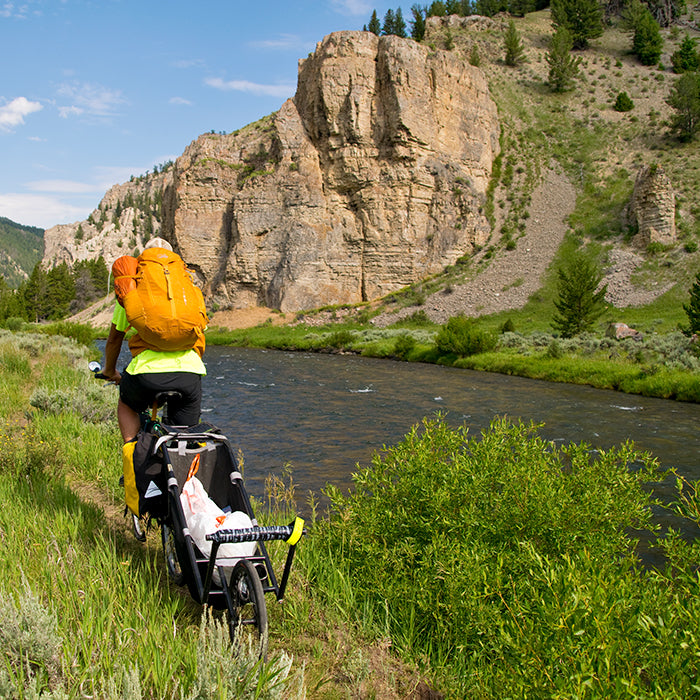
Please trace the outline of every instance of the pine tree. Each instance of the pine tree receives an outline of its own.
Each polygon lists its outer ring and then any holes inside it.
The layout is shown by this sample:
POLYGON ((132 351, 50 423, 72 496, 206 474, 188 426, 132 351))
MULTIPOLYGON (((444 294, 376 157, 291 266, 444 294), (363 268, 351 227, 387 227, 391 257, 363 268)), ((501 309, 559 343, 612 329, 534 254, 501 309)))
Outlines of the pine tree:
POLYGON ((581 57, 575 57, 571 55, 573 41, 570 32, 564 27, 559 27, 551 38, 550 49, 546 55, 546 59, 550 67, 548 79, 551 88, 556 92, 563 92, 572 89, 574 80, 578 74, 581 57))
POLYGON ((689 35, 686 35, 677 51, 673 53, 671 59, 674 72, 679 74, 690 71, 697 71, 700 66, 700 57, 697 50, 695 42, 689 35))
POLYGON ((627 112, 633 109, 634 105, 632 100, 627 93, 624 91, 619 93, 618 94, 614 105, 614 109, 619 112, 627 112))
POLYGON ((394 28, 394 34, 402 38, 407 38, 407 30, 405 20, 404 20, 401 8, 400 7, 395 11, 394 28))
POLYGON ((534 9, 534 4, 533 0, 508 0, 508 12, 512 15, 518 17, 523 17, 534 9))
POLYGON ((26 282, 21 285, 18 291, 21 295, 22 305, 25 310, 25 319, 32 321, 37 322, 48 317, 47 293, 48 289, 47 275, 40 262, 35 265, 29 278, 26 282))
POLYGON ((440 0, 433 0, 427 11, 427 16, 443 16, 447 15, 445 3, 440 0))
POLYGON ((382 28, 382 35, 391 35, 395 33, 395 15, 393 9, 388 9, 384 17, 382 28))
POLYGON ((607 289, 607 285, 600 286, 602 275, 593 261, 583 253, 577 253, 566 267, 558 269, 558 297, 554 302, 557 311, 553 316, 552 327, 561 333, 562 337, 567 338, 578 335, 592 328, 595 322, 605 311, 605 296, 607 289))
POLYGON ((505 50, 505 63, 509 66, 518 66, 524 59, 524 47, 514 22, 511 20, 506 31, 504 42, 505 50))
POLYGON ((552 20, 555 27, 566 27, 571 34, 574 49, 586 49, 590 40, 600 37, 603 32, 603 10, 597 0, 551 0, 550 7, 552 20))
POLYGON ((683 308, 689 320, 689 327, 682 330, 687 335, 700 334, 700 273, 698 273, 692 286, 689 292, 689 302, 683 304, 683 308))
POLYGON ((681 75, 672 88, 667 103, 676 110, 676 114, 671 120, 671 127, 673 131, 677 132, 681 140, 688 141, 694 138, 700 127, 700 75, 696 72, 688 72, 681 75))
POLYGON ((381 26, 377 14, 376 10, 373 10, 370 21, 368 26, 368 30, 378 36, 381 32, 381 26))
POLYGON ((70 309, 70 305, 75 296, 75 284, 73 276, 67 264, 63 262, 47 272, 47 294, 46 299, 47 309, 46 318, 53 320, 61 319, 67 315, 70 309))
POLYGON ((663 45, 663 39, 661 35, 659 24, 647 9, 640 19, 634 34, 633 45, 633 51, 643 65, 650 66, 656 64, 661 56, 663 45))
POLYGON ((6 283, 4 276, 0 275, 0 323, 4 323, 9 318, 23 316, 18 294, 6 283))
POLYGON ((425 17, 425 11, 421 6, 414 4, 411 8, 412 18, 411 23, 411 36, 414 40, 419 42, 423 40, 425 33, 426 26, 425 17))

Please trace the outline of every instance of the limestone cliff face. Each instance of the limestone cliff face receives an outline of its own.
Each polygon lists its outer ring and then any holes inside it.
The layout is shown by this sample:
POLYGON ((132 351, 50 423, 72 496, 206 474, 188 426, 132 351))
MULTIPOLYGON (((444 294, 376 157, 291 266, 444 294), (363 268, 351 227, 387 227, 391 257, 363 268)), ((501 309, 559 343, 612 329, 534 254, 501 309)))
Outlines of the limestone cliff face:
POLYGON ((339 32, 325 37, 310 57, 300 62, 297 92, 277 113, 230 135, 205 134, 192 143, 161 181, 163 210, 160 234, 172 241, 188 264, 196 269, 208 298, 225 309, 264 305, 289 311, 374 299, 439 271, 486 241, 490 229, 481 210, 498 145, 499 127, 497 113, 482 72, 448 52, 433 51, 410 40, 361 32, 339 32))

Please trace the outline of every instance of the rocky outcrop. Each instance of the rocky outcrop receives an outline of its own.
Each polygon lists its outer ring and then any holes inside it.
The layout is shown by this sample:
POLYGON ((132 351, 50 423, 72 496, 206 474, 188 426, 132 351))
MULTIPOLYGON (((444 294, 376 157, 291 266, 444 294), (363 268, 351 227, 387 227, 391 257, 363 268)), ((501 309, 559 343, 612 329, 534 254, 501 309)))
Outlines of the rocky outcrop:
POLYGON ((163 192, 172 184, 172 171, 134 178, 128 183, 113 186, 106 194, 98 207, 85 221, 55 226, 44 233, 44 263, 51 266, 64 262, 72 264, 78 261, 103 257, 109 267, 117 257, 140 251, 149 238, 160 234, 163 192))
MULTIPOLYGON (((291 311, 374 299, 441 270, 486 242, 490 229, 482 210, 494 158, 498 152, 499 122, 483 73, 452 54, 393 36, 378 37, 368 32, 340 32, 327 36, 307 59, 300 61, 297 92, 277 113, 232 134, 205 134, 192 143, 167 173, 149 179, 149 188, 162 194, 161 235, 169 239, 198 274, 208 299, 222 308, 242 308, 261 305, 291 311)), ((89 249, 95 257, 99 250, 109 261, 129 250, 115 249, 114 232, 104 222, 100 237, 83 223, 84 241, 76 242, 77 225, 47 230, 46 258, 56 261, 72 254, 75 260, 89 249)), ((125 216, 124 193, 109 192, 107 196, 122 203, 121 216, 125 216)), ((128 242, 139 244, 145 237, 139 226, 131 228, 137 232, 128 242)), ((122 232, 130 226, 117 217, 122 232)))
POLYGON ((661 166, 653 165, 642 168, 638 174, 636 179, 632 197, 627 209, 627 218, 629 225, 637 230, 632 242, 638 247, 645 248, 651 243, 670 244, 676 241, 675 208, 675 192, 671 182, 661 166))
POLYGON ((617 323, 611 323, 606 330, 606 337, 613 338, 618 340, 630 337, 637 340, 643 339, 643 334, 639 331, 630 327, 624 323, 619 322, 617 323))

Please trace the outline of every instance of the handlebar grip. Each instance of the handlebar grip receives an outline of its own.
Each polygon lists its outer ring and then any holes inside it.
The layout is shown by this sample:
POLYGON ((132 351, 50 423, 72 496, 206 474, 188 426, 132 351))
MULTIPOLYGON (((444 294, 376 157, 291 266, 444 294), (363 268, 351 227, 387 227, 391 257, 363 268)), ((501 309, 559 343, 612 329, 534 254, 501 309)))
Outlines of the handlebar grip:
POLYGON ((103 380, 107 380, 108 378, 107 376, 101 373, 95 373, 94 376, 95 379, 103 380))
POLYGON ((220 544, 225 543, 236 543, 260 541, 283 540, 292 545, 296 544, 305 532, 303 519, 298 517, 290 525, 284 526, 268 526, 247 528, 231 530, 219 530, 205 535, 206 539, 220 544))

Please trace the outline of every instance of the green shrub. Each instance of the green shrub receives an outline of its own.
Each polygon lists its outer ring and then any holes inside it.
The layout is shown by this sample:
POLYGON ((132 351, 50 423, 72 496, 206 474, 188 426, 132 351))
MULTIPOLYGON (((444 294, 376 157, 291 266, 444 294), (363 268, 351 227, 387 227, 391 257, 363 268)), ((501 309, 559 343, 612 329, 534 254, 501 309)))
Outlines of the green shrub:
POLYGON ((355 342, 355 335, 350 331, 346 329, 342 329, 334 332, 327 336, 325 341, 327 346, 339 349, 348 348, 355 342))
POLYGON ((618 94, 614 105, 614 109, 619 112, 625 112, 630 111, 634 108, 634 103, 627 93, 623 91, 618 94))
POLYGON ((480 328, 474 319, 460 315, 450 319, 439 331, 436 338, 436 346, 440 354, 464 357, 493 350, 496 344, 496 339, 493 334, 480 328))
POLYGON ((501 334, 508 333, 512 333, 515 331, 515 327, 514 323, 510 317, 504 321, 499 330, 501 334))
POLYGON ((8 330, 14 332, 21 331, 25 324, 24 319, 17 317, 8 317, 4 323, 4 327, 8 330))
MULTIPOLYGON (((692 697, 700 665, 694 640, 700 635, 700 601, 691 562, 682 586, 673 577, 641 572, 631 531, 649 527, 652 502, 644 483, 660 479, 655 462, 627 445, 594 454, 586 444, 558 448, 538 436, 536 427, 496 420, 482 436, 469 438, 465 428, 452 430, 440 418, 415 427, 402 443, 373 458, 371 466, 354 474, 354 491, 346 494, 330 487, 331 518, 319 524, 315 545, 330 557, 317 572, 323 586, 331 580, 353 592, 347 613, 374 624, 402 653, 429 661, 433 669, 442 669, 445 697, 692 697)), ((675 558, 683 563, 683 550, 675 558)))
POLYGON ((407 333, 404 333, 396 337, 394 344, 394 355, 400 359, 406 359, 416 345, 416 341, 413 336, 407 333))
POLYGON ((40 331, 48 335, 61 335, 65 337, 70 338, 83 345, 90 347, 94 342, 96 336, 93 328, 89 325, 66 321, 60 321, 48 325, 39 327, 40 331))

